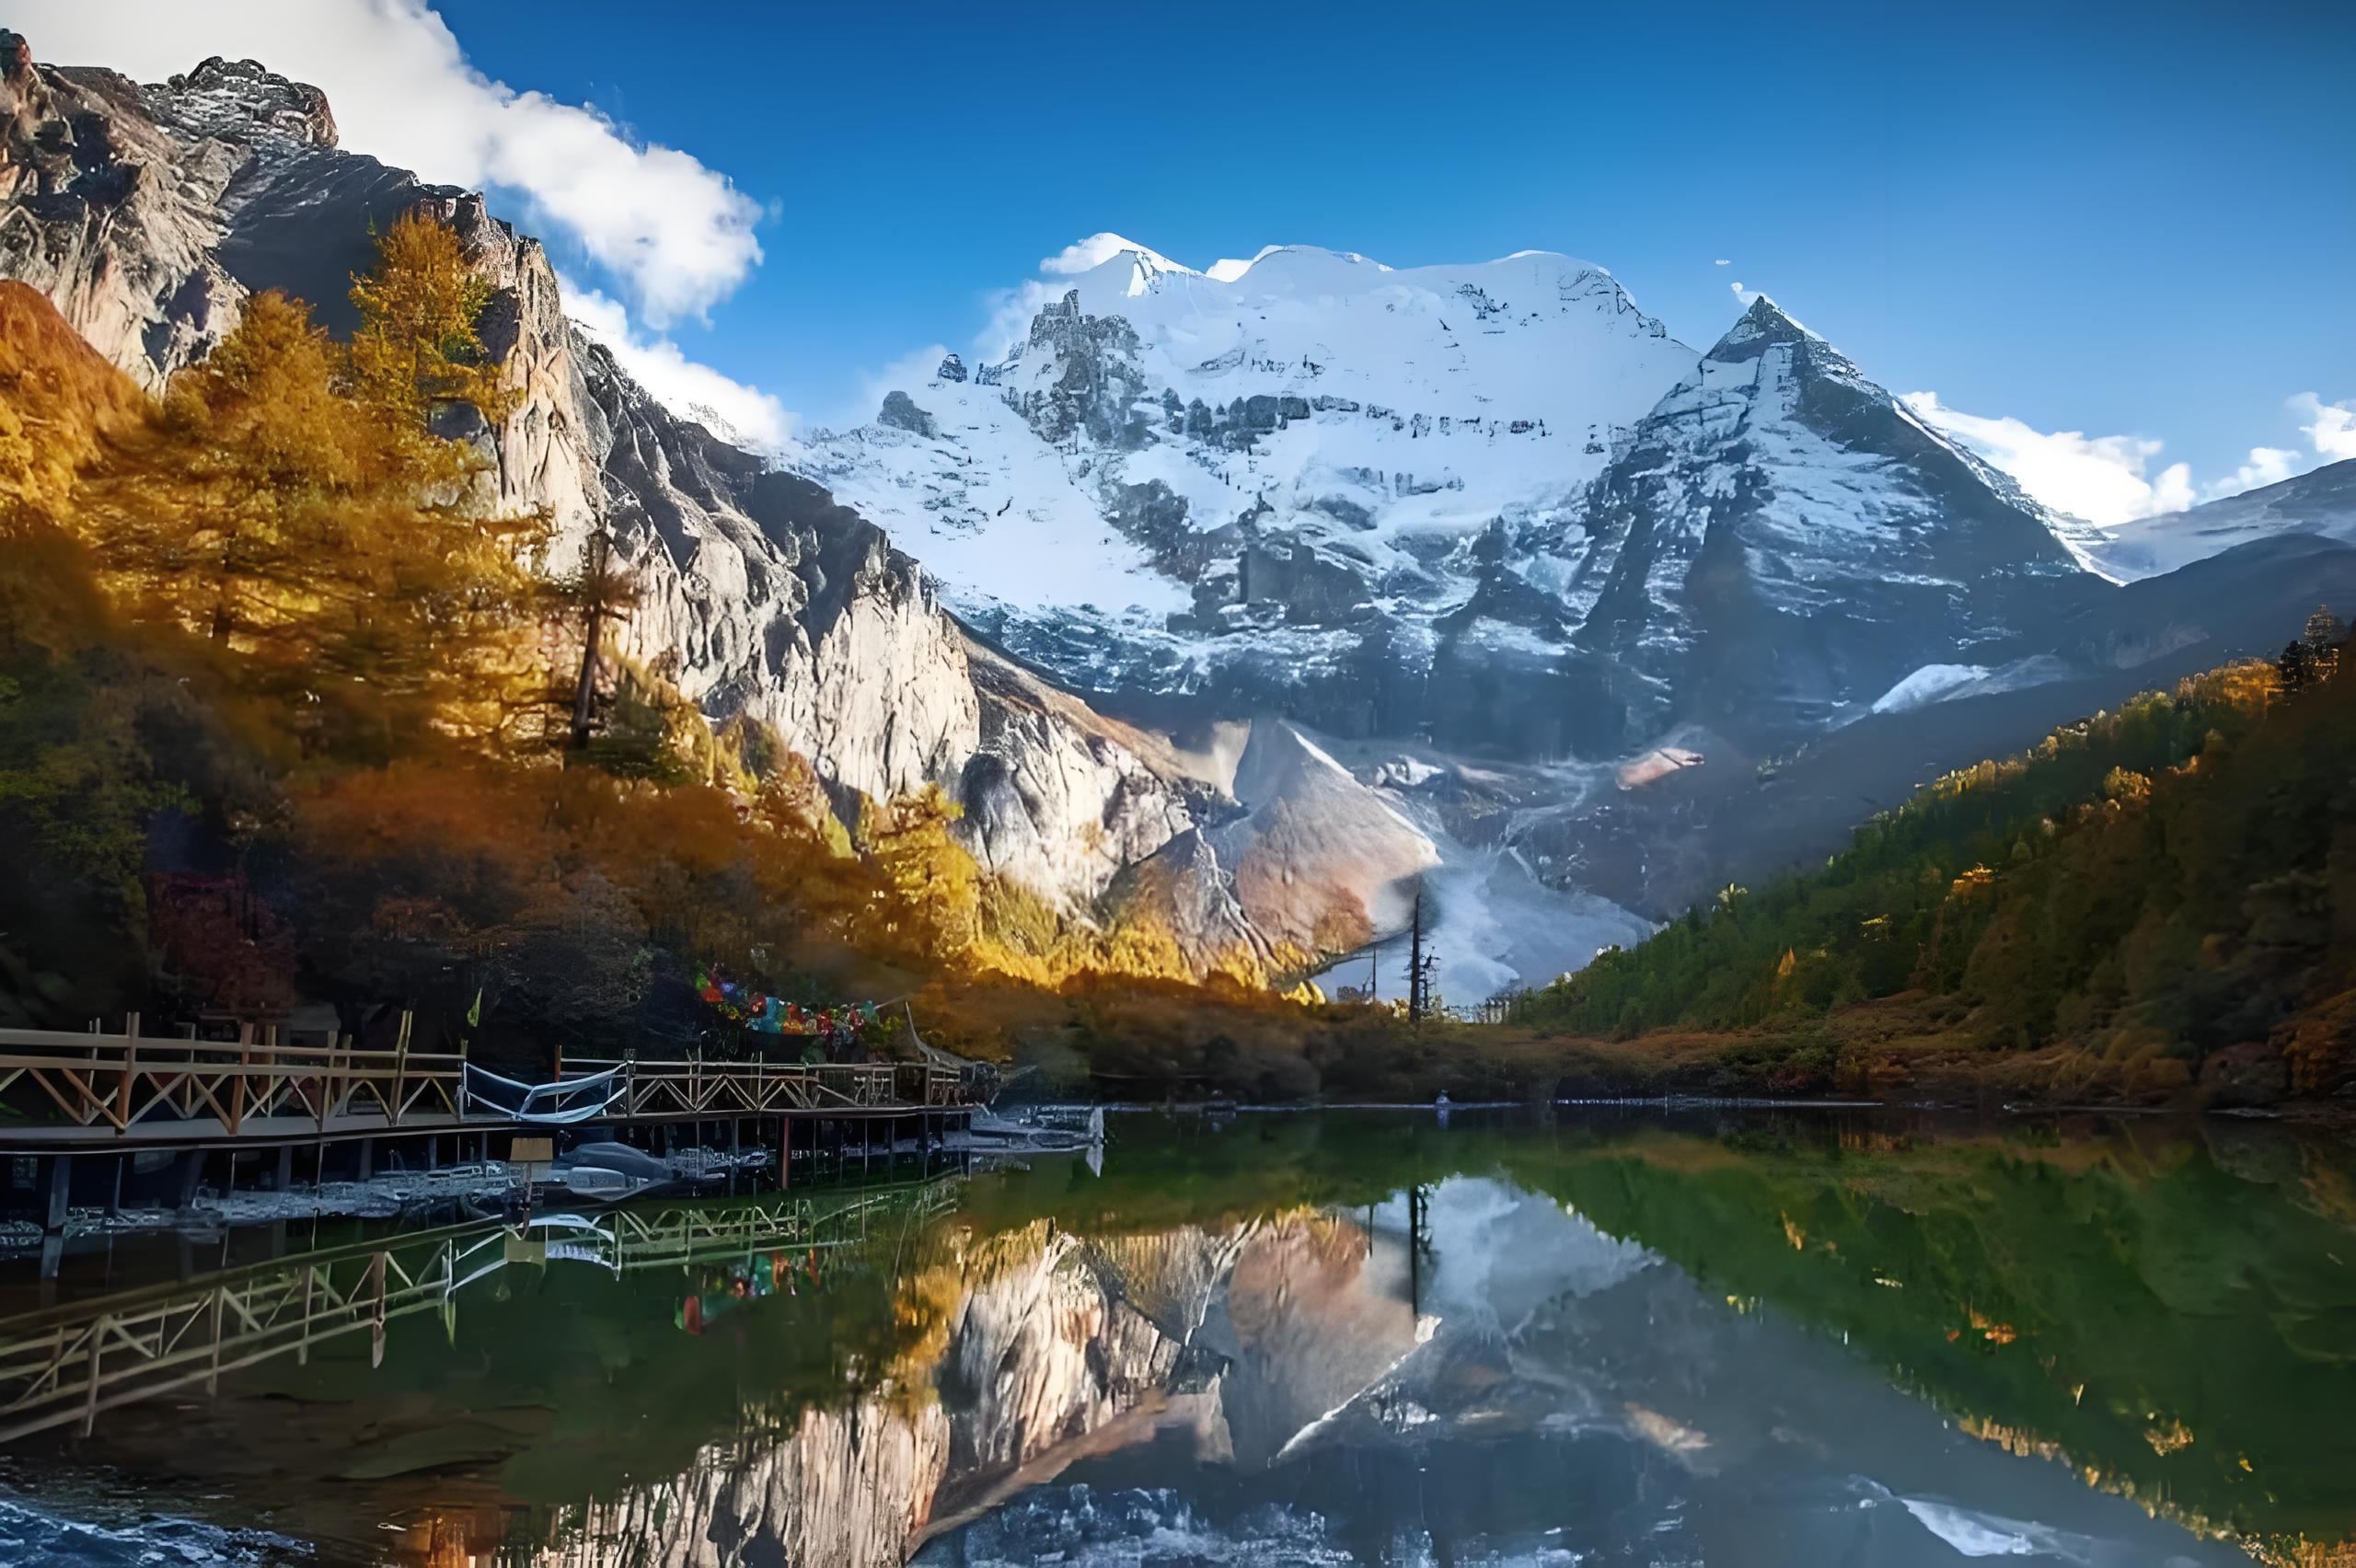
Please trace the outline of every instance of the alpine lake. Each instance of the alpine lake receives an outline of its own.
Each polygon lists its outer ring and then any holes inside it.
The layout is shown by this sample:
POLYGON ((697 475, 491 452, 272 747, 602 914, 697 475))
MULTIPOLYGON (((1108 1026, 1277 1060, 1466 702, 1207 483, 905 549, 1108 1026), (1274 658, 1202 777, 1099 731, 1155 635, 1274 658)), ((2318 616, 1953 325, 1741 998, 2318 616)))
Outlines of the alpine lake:
POLYGON ((2108 1566, 2356 1562, 2356 1150, 2344 1139, 2239 1118, 1952 1117, 1926 1112, 1567 1106, 1112 1115, 1102 1151, 976 1159, 934 1153, 780 1189, 775 1171, 527 1224, 310 1220, 78 1241, 47 1282, 29 1256, 0 1261, 1 1371, 96 1332, 110 1381, 80 1409, 0 1446, 0 1563, 516 1564, 1680 1564, 1765 1568, 2007 1562, 2108 1566))

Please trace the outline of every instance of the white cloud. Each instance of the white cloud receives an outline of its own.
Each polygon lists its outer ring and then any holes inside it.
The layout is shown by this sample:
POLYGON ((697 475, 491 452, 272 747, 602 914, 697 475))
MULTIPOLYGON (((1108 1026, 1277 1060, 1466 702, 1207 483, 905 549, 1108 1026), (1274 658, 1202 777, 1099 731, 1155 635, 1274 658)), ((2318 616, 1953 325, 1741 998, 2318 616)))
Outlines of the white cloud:
POLYGON ((701 315, 730 294, 762 259, 755 230, 761 209, 727 179, 682 151, 640 142, 597 110, 510 87, 468 65, 456 36, 422 0, 16 0, 8 17, 45 63, 105 64, 148 82, 188 70, 210 55, 251 56, 280 74, 318 86, 327 93, 344 144, 433 180, 474 187, 491 184, 521 193, 532 222, 571 240, 625 286, 640 316, 656 327, 701 315))
MULTIPOLYGON (((2122 435, 2089 436, 2074 430, 2043 433, 2018 419, 1977 417, 1944 405, 1934 392, 1913 392, 1901 399, 1917 416, 2009 475, 2038 502, 2105 527, 2176 511, 2290 479, 2312 466, 2309 454, 2290 447, 2253 446, 2235 471, 2196 486, 2189 465, 2180 461, 2151 472, 2165 444, 2156 439, 2122 435)), ((2302 428, 2321 458, 2356 457, 2356 402, 2326 403, 2312 391, 2287 398, 2287 407, 2308 419, 2302 428)))
POLYGON ((2215 499, 2277 483, 2292 477, 2305 467, 2304 455, 2294 449, 2251 447, 2247 459, 2235 473, 2204 487, 2204 498, 2215 499))
POLYGON ((756 450, 774 453, 787 444, 797 422, 775 397, 689 359, 670 339, 641 336, 634 328, 622 303, 561 278, 560 284, 567 313, 592 338, 608 349, 623 370, 671 411, 706 425, 722 437, 756 450))
POLYGON ((2182 509, 2195 502, 2189 466, 2179 461, 2152 473, 2149 467, 2165 448, 2161 441, 2127 435, 2089 436, 2078 431, 2041 432, 2016 418, 1976 416, 1945 406, 1932 391, 1907 393, 1901 400, 1923 421, 1958 441, 2014 478, 2034 499, 2059 511, 2097 525, 2108 525, 2182 509))
POLYGON ((1722 267, 1731 265, 1730 259, 1718 259, 1714 260, 1714 265, 1722 267))
POLYGON ((2356 457, 2356 399, 2326 404, 2316 393, 2311 391, 2295 394, 2287 403, 2296 412, 2305 415, 2309 422, 2301 427, 2309 437, 2317 455, 2329 461, 2356 457))
POLYGON ((1736 297, 1746 308, 1762 296, 1761 291, 1750 290, 1739 280, 1730 282, 1730 289, 1736 297))
POLYGON ((984 363, 1000 359, 1027 336, 1032 321, 1040 309, 1060 298, 1067 285, 1048 283, 1034 280, 1011 289, 990 291, 983 296, 988 314, 987 323, 973 342, 976 358, 984 363))

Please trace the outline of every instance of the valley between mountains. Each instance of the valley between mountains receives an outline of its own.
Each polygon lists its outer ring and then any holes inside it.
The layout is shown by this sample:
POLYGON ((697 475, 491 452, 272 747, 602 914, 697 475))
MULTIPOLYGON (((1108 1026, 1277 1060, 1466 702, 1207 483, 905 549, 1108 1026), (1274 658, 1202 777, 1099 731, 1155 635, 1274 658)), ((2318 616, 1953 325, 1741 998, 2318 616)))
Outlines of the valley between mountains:
MULTIPOLYGON (((292 930, 330 906, 317 845, 336 813, 426 755, 352 752, 323 783, 321 744, 225 695, 210 701, 202 767, 166 759, 148 699, 121 733, 142 794, 107 831, 136 906, 77 909, 62 925, 153 954, 87 983, 25 933, 63 917, 29 897, 1 939, 17 1014, 44 1021, 116 1004, 158 972, 192 1009, 245 985, 278 1005, 337 1005, 374 1028, 364 997, 402 987, 450 1018, 506 991, 519 1058, 583 955, 620 955, 626 979, 566 1015, 692 1028, 683 981, 709 967, 817 991, 935 992, 975 1048, 1081 1066, 1118 1088, 1293 1093, 1528 1086, 1531 1031, 1720 1037, 1773 1025, 1773 1061, 1692 1047, 1677 1086, 1880 1090, 1874 1055, 1900 1033, 1953 1050, 2125 1052, 2127 1092, 2178 1093, 2215 1051, 2248 1048, 2237 1092, 2331 1094, 2344 1082, 2344 802, 2319 781, 2339 637, 2311 614, 2356 606, 2356 461, 2118 530, 2057 513, 1921 415, 1775 301, 1760 296, 1708 344, 1679 342, 1604 265, 1542 251, 1435 268, 1286 245, 1196 271, 1112 234, 1085 242, 1093 264, 1040 288, 1011 340, 890 389, 866 422, 752 451, 707 411, 664 406, 572 315, 546 251, 473 192, 433 186, 342 145, 326 97, 250 61, 207 60, 161 84, 35 60, 36 41, 0 33, 0 252, 19 462, 13 502, 91 552, 78 630, 16 631, 14 691, 64 674, 123 703, 113 659, 198 692, 239 690, 237 660, 156 578, 133 602, 81 507, 144 446, 127 432, 213 365, 272 291, 306 302, 331 347, 386 328, 353 291, 404 218, 447 231, 470 284, 463 353, 496 395, 422 394, 430 438, 464 456, 463 506, 531 525, 534 579, 560 588, 506 648, 544 674, 543 753, 440 793, 561 839, 528 892, 425 894, 380 864, 333 895, 374 933, 438 900, 391 948, 292 936, 251 975, 139 924, 170 902, 156 878, 236 875, 292 930), (1903 959, 1846 952, 1847 928, 1725 946, 1723 963, 1784 970, 1759 993, 1670 974, 1604 1002, 1575 977, 1610 949, 1600 987, 1656 933, 1739 921, 1778 879, 1926 820, 1918 790, 2018 753, 2004 811, 1930 829, 1899 885, 2011 876, 2058 843, 2099 861, 2127 841, 2083 811, 2159 812, 2236 838, 2196 896, 2152 885, 2050 973, 2045 1010, 1990 1021, 2009 905, 1842 907, 1841 921, 1894 920, 1903 959), (1406 997, 1410 940, 1433 955, 1436 999, 1521 1028, 1498 1055, 1411 1043, 1355 1076, 1299 1034, 1395 1046, 1391 1011, 1322 1001, 1406 997), (752 822, 817 847, 766 897, 801 924, 780 943, 721 892, 752 822), (2267 1004, 2205 1010, 2135 978, 2160 928, 2267 1004), (2303 781, 2307 838, 2263 837, 2226 748, 2303 781), (2114 732, 2145 692, 2204 721, 2114 732), (620 806, 553 778, 613 757, 620 806), (2047 790, 2072 745, 2106 767, 2047 790), (2179 1051, 2162 1014, 2182 1003, 2200 1041, 2179 1051)), ((1612 1046, 1595 1080, 1665 1082, 1612 1046)), ((471 841, 445 822, 400 852, 471 841)), ((18 582, 19 617, 64 579, 18 582)), ((97 837, 58 832, 60 870, 97 837)))

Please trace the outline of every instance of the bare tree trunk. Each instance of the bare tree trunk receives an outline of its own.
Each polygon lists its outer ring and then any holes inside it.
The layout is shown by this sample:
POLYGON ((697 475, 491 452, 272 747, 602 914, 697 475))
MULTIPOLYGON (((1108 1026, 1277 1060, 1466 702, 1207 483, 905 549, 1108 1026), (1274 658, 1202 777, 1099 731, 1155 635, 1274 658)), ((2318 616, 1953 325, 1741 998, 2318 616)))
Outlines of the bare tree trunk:
POLYGON ((570 736, 571 748, 575 751, 584 750, 589 743, 594 711, 595 675, 604 609, 604 578, 607 566, 607 546, 603 532, 596 536, 593 548, 594 557, 589 574, 590 592, 582 657, 578 674, 570 736))

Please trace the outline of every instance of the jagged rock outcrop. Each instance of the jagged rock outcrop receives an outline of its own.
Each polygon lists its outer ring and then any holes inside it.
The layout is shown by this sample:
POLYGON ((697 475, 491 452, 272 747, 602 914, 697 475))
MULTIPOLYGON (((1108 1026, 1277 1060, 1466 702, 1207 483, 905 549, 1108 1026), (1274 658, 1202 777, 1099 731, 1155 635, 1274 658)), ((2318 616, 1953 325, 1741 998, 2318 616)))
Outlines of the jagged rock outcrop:
POLYGON ((349 328, 348 280, 370 262, 372 233, 422 204, 452 223, 496 291, 483 329, 518 391, 517 407, 497 430, 477 430, 503 504, 545 512, 554 526, 549 570, 572 571, 600 531, 641 585, 639 605, 620 633, 626 652, 659 669, 715 718, 745 712, 771 725, 832 782, 881 798, 940 782, 968 808, 964 834, 983 862, 1068 904, 1091 900, 1119 869, 1193 824, 1213 793, 1143 735, 1097 715, 975 643, 883 532, 807 479, 782 474, 656 402, 564 316, 554 271, 539 244, 491 215, 480 196, 437 187, 340 146, 324 97, 252 63, 211 60, 167 83, 142 87, 110 71, 39 66, 18 39, 0 77, 0 272, 39 287, 98 350, 153 388, 233 329, 247 294, 275 287, 310 301, 331 330, 349 328))
POLYGON ((98 351, 152 389, 235 327, 243 293, 215 253, 225 234, 217 204, 246 158, 238 145, 191 126, 178 133, 150 111, 141 88, 111 71, 56 69, 37 64, 23 35, 0 32, 0 273, 26 282, 45 294, 98 351))
POLYGON ((1200 831, 1191 829, 1172 838, 1149 858, 1125 870, 1106 891, 1105 906, 1115 920, 1167 930, 1189 963, 1205 972, 1224 961, 1242 958, 1267 966, 1276 957, 1272 945, 1253 923, 1237 897, 1234 876, 1220 864, 1217 851, 1200 831))
POLYGON ((915 404, 905 391, 895 390, 885 394, 876 421, 885 426, 907 431, 911 433, 929 438, 938 433, 931 416, 915 404))
POLYGON ((1345 951, 1406 924, 1419 874, 1438 865, 1440 857, 1431 840, 1375 791, 1290 725, 1272 720, 1254 724, 1232 786, 1246 813, 1211 829, 1206 836, 1220 864, 1232 871, 1235 900, 1256 930, 1271 940, 1311 953, 1345 951))

